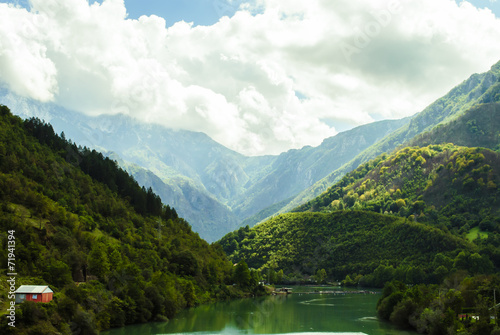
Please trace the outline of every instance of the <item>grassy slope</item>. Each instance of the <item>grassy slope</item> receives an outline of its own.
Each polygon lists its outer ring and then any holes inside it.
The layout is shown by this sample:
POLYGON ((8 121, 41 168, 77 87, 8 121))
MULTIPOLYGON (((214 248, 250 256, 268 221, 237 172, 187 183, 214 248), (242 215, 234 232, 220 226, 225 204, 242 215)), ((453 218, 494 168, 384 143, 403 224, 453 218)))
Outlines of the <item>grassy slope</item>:
POLYGON ((475 227, 471 229, 467 235, 467 239, 470 241, 473 241, 477 239, 478 238, 487 238, 488 236, 488 232, 481 231, 479 227, 475 227))

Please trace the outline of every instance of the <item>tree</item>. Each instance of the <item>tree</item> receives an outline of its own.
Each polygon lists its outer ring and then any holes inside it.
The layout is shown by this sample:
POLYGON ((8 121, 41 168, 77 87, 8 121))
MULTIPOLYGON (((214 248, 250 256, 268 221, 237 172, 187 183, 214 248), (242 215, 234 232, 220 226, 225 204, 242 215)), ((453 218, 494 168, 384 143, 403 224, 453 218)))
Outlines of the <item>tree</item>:
POLYGON ((355 286, 355 282, 353 280, 350 275, 346 275, 345 279, 342 282, 343 285, 348 287, 355 286))
POLYGON ((53 261, 48 265, 46 270, 43 276, 49 283, 57 287, 63 287, 67 284, 72 283, 72 277, 70 269, 68 265, 61 261, 53 261))
POLYGON ((269 268, 267 271, 267 281, 271 284, 275 284, 277 282, 276 273, 272 268, 269 268))
POLYGON ((324 283, 327 277, 327 274, 325 269, 318 269, 316 273, 316 279, 318 283, 324 283))
POLYGON ((247 264, 244 260, 241 260, 234 268, 233 277, 233 281, 238 285, 243 288, 247 288, 251 286, 251 274, 247 264))
MULTIPOLYGON (((395 204, 396 204, 398 210, 406 205, 406 203, 404 199, 400 199, 396 200, 395 204)), ((398 190, 399 192, 399 189, 398 190)))
POLYGON ((407 329, 411 328, 410 322, 410 318, 417 308, 417 304, 410 299, 405 299, 398 303, 394 308, 390 316, 390 321, 395 324, 400 328, 407 329))
POLYGON ((284 273, 282 269, 281 269, 277 272, 276 277, 276 281, 279 285, 280 284, 284 281, 283 280, 284 273))
POLYGON ((200 271, 200 267, 199 262, 194 254, 189 250, 184 250, 173 255, 171 262, 171 266, 173 267, 173 271, 178 274, 184 276, 193 276, 197 275, 200 271))
POLYGON ((410 267, 406 273, 406 282, 409 284, 416 284, 423 283, 425 277, 425 273, 424 272, 420 267, 410 267))
POLYGON ((110 266, 107 255, 104 251, 105 247, 102 243, 96 243, 92 248, 90 254, 89 252, 88 261, 89 269, 90 273, 96 276, 102 281, 110 270, 110 266))

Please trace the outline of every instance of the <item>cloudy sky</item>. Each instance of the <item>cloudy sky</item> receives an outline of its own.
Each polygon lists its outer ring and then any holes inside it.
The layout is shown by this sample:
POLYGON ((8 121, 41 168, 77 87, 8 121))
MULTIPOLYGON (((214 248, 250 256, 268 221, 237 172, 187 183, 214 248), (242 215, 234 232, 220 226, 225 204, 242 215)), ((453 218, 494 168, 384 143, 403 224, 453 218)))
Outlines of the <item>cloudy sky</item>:
POLYGON ((399 118, 415 114, 474 73, 486 71, 500 59, 500 6, 496 0, 476 0, 472 2, 448 0, 311 0, 307 1, 293 0, 124 0, 16 0, 0 2, 0 84, 21 95, 41 101, 53 102, 66 108, 93 115, 124 113, 145 121, 172 127, 204 132, 226 146, 248 155, 276 154, 291 148, 320 144, 323 139, 355 126, 386 118, 399 118))

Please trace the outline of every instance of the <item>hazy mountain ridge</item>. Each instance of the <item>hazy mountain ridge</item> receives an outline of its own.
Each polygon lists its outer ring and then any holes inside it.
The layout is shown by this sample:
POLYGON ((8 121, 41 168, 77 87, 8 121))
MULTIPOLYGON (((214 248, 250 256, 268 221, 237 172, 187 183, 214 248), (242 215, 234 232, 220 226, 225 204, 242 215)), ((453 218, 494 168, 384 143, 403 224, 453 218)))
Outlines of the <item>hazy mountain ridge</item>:
MULTIPOLYGON (((52 123, 57 132, 64 131, 67 137, 83 145, 108 153, 123 166, 144 186, 151 187, 164 201, 175 207, 180 215, 187 219, 203 238, 213 241, 236 228, 244 220, 272 204, 277 204, 294 195, 318 180, 384 135, 406 123, 408 120, 393 120, 362 126, 325 140, 320 146, 288 151, 278 156, 246 157, 222 146, 204 134, 180 130, 174 130, 155 125, 143 124, 123 115, 90 117, 66 110, 51 104, 43 104, 19 97, 5 91, 0 93, 0 102, 10 106, 13 112, 24 117, 36 116, 52 123)), ((260 220, 245 221, 252 224, 260 220)))
POLYGON ((457 145, 475 147, 483 147, 498 151, 500 148, 500 103, 484 103, 473 107, 457 118, 446 124, 440 125, 427 132, 422 133, 407 143, 408 146, 426 146, 432 144, 452 143, 457 145))
MULTIPOLYGON (((337 134, 336 136, 325 139, 321 145, 315 148, 308 147, 298 150, 292 150, 282 154, 278 157, 272 166, 273 171, 256 183, 243 195, 252 194, 253 203, 259 203, 266 208, 265 204, 283 202, 277 209, 283 208, 289 201, 282 202, 290 197, 291 201, 296 194, 307 188, 339 167, 373 144, 407 123, 409 118, 399 120, 385 120, 357 127, 351 130, 337 134)), ((246 214, 241 217, 250 217, 245 223, 249 224, 256 223, 265 218, 257 213, 252 219, 251 214, 244 206, 250 207, 252 203, 239 202, 244 205, 236 208, 246 214)))
POLYGON ((156 174, 137 165, 125 162, 115 154, 113 153, 108 156, 115 160, 142 185, 153 188, 157 194, 159 194, 163 201, 176 208, 182 208, 182 213, 190 218, 191 222, 196 222, 196 230, 201 236, 222 235, 239 227, 237 218, 232 213, 230 209, 225 205, 219 202, 212 194, 196 185, 188 178, 180 176, 162 180, 156 174))

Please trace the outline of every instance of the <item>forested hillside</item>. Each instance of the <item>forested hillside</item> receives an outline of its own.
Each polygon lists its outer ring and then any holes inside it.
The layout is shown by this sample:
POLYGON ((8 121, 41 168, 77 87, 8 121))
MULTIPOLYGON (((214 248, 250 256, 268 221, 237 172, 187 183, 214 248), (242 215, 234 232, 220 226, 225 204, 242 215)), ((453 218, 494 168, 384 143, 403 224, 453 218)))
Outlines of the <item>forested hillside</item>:
POLYGON ((297 209, 299 211, 324 211, 358 209, 373 211, 405 218, 439 228, 446 232, 472 240, 479 246, 483 255, 487 255, 496 268, 500 268, 500 241, 498 237, 500 230, 500 206, 498 185, 500 178, 500 155, 488 149, 460 147, 449 145, 432 145, 424 148, 412 147, 405 148, 389 156, 384 155, 360 167, 345 177, 321 196, 297 209), (480 233, 485 239, 476 239, 480 233))
POLYGON ((283 270, 286 279, 306 278, 325 268, 327 278, 342 280, 349 285, 359 284, 381 286, 384 282, 395 278, 408 283, 439 283, 447 275, 459 269, 468 270, 471 274, 488 273, 500 268, 500 206, 498 184, 500 180, 500 155, 490 149, 461 147, 448 144, 404 148, 390 155, 384 154, 351 172, 321 196, 297 208, 296 212, 276 217, 251 229, 243 228, 224 237, 220 242, 233 261, 245 259, 252 268, 283 270), (479 232, 486 238, 476 239, 479 232))
POLYGON ((346 278, 349 284, 355 284, 349 280, 369 286, 382 286, 387 281, 395 278, 409 283, 438 282, 454 268, 462 268, 466 265, 459 262, 464 251, 469 259, 472 253, 477 259, 476 271, 492 271, 493 267, 488 258, 477 255, 478 248, 464 239, 427 225, 396 217, 362 211, 336 211, 332 213, 291 213, 278 216, 251 229, 242 228, 225 236, 220 242, 226 252, 230 253, 233 261, 245 260, 249 266, 260 269, 265 273, 270 269, 276 272, 283 270, 285 281, 294 282, 306 281, 308 278, 317 279, 318 271, 324 271, 328 280, 342 280, 346 278))
POLYGON ((449 277, 440 285, 408 285, 396 280, 386 283, 382 295, 377 305, 378 315, 383 319, 390 321, 401 329, 413 329, 420 333, 433 334, 496 335, 500 330, 495 320, 499 313, 494 307, 497 303, 497 293, 500 287, 500 278, 499 274, 491 275, 468 276, 466 271, 458 271, 449 277))
MULTIPOLYGON (((2 333, 27 334, 97 334, 99 330, 134 323, 170 318, 183 308, 218 299, 247 294, 253 290, 257 280, 241 283, 233 275, 233 267, 220 247, 209 245, 193 232, 187 222, 178 216, 174 208, 163 205, 156 194, 139 186, 127 173, 117 167, 116 163, 96 152, 79 146, 54 133, 51 126, 36 119, 23 120, 11 115, 7 107, 0 106, 0 242, 3 250, 7 250, 8 231, 14 231, 16 286, 31 284, 49 285, 55 293, 53 302, 47 304, 23 303, 16 311, 16 328, 8 327, 6 318, 2 318, 0 328, 2 333)), ((2 309, 9 303, 6 299, 8 290, 5 271, 1 275, 0 298, 2 309)), ((0 253, 0 262, 7 265, 7 252, 0 253)))
POLYGON ((328 211, 340 209, 361 209, 396 215, 448 229, 456 234, 468 233, 470 229, 480 225, 484 230, 493 231, 500 229, 498 220, 500 207, 498 183, 500 182, 500 155, 488 149, 460 147, 449 145, 431 145, 427 147, 407 147, 388 156, 384 155, 361 166, 345 177, 321 196, 297 208, 296 211, 328 211))

